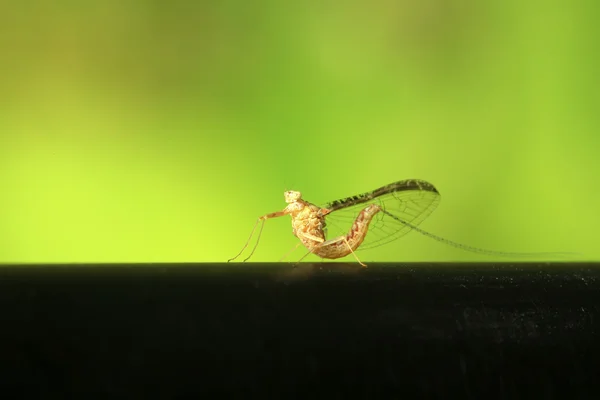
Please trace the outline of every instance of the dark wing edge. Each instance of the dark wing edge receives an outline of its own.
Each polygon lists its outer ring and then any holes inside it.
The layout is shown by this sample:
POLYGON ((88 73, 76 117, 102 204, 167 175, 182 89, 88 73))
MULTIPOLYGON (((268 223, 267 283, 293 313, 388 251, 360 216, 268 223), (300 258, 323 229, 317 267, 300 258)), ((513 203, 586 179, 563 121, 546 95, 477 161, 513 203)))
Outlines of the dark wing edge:
POLYGON ((346 232, 342 226, 350 226, 362 208, 360 204, 377 202, 387 212, 377 214, 371 223, 364 241, 357 250, 365 250, 370 248, 377 247, 395 240, 406 234, 428 217, 435 209, 441 200, 441 196, 435 186, 426 181, 417 179, 410 179, 395 182, 379 188, 373 191, 331 202, 323 207, 330 210, 326 220, 336 226, 340 234, 346 232), (386 216, 386 213, 393 213, 394 217, 386 216))
POLYGON ((424 180, 416 179, 409 179, 395 182, 379 188, 370 192, 368 192, 327 203, 324 207, 332 212, 340 209, 358 204, 366 203, 376 198, 393 192, 414 191, 426 191, 435 193, 439 195, 439 193, 434 185, 424 180))

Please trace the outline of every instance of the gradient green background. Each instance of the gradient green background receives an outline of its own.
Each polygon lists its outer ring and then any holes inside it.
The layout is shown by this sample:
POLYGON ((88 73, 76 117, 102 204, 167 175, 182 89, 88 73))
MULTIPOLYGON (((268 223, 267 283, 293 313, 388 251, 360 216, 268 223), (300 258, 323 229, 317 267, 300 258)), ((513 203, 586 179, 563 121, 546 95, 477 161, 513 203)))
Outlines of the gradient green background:
MULTIPOLYGON (((248 1, 32 1, 0 5, 0 262, 117 262, 224 261, 239 252, 258 216, 284 208, 283 190, 300 189, 308 201, 321 203, 374 189, 400 179, 419 178, 433 182, 442 193, 441 205, 420 227, 437 234, 470 245, 508 251, 572 251, 581 253, 580 259, 598 260, 600 113, 599 2, 578 0, 568 2, 448 0, 406 1, 335 1, 291 2, 270 0, 248 1)), ((361 253, 363 261, 494 260, 458 250, 413 233, 391 244, 361 253)), ((296 244, 288 217, 268 222, 253 261, 276 261, 296 244)), ((290 259, 298 259, 305 253, 299 249, 290 259)))

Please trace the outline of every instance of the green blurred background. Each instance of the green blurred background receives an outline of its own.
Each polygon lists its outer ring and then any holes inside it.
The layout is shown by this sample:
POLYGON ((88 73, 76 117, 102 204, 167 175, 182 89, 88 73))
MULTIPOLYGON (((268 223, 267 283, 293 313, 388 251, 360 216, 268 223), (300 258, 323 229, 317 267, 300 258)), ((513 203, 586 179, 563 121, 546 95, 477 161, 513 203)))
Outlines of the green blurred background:
MULTIPOLYGON (((433 182, 442 193, 441 205, 420 227, 437 234, 470 245, 508 251, 575 251, 585 260, 598 260, 600 113, 598 1, 547 2, 542 0, 497 2, 472 0, 287 2, 274 0, 172 1, 30 1, 0 5, 0 262, 222 262, 239 252, 258 216, 284 208, 283 190, 300 189, 308 201, 320 203, 364 192, 401 179, 418 178, 433 182)), ((363 261, 446 261, 495 259, 463 252, 414 233, 392 243, 360 254, 363 261)), ((288 217, 268 222, 253 261, 276 261, 296 244, 288 217)), ((305 252, 299 249, 289 259, 299 259, 305 252)))

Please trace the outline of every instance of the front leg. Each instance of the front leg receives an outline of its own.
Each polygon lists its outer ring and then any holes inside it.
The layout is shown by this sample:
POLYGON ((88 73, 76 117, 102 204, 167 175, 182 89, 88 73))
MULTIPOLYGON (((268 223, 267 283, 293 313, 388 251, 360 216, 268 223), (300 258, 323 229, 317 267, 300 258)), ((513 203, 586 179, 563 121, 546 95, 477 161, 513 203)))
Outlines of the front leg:
POLYGON ((262 222, 261 226, 256 243, 250 254, 247 258, 243 260, 245 262, 251 257, 255 250, 258 244, 264 226, 264 222, 269 219, 284 216, 290 213, 289 212, 286 207, 284 210, 267 214, 259 217, 255 224, 247 241, 243 247, 237 255, 227 261, 228 262, 232 261, 239 257, 246 248, 248 246, 249 242, 252 237, 257 226, 259 222, 262 222))
POLYGON ((267 214, 260 217, 259 217, 258 221, 264 221, 268 219, 275 218, 287 215, 288 213, 285 209, 284 210, 267 214))

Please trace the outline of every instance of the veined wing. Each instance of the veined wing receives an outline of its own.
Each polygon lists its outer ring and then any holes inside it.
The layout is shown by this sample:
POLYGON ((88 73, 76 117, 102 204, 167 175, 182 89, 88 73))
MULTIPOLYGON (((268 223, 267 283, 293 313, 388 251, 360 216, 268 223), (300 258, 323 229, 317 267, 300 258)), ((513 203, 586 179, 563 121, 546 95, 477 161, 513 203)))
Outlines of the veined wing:
POLYGON ((337 236, 347 234, 351 228, 360 211, 370 204, 376 203, 384 210, 397 218, 392 218, 382 212, 378 213, 371 222, 364 241, 357 250, 361 250, 376 247, 393 241, 405 235, 430 215, 440 202, 440 194, 434 186, 426 181, 413 179, 400 181, 384 186, 373 191, 331 202, 323 207, 331 211, 326 216, 327 239, 331 239, 337 236))

